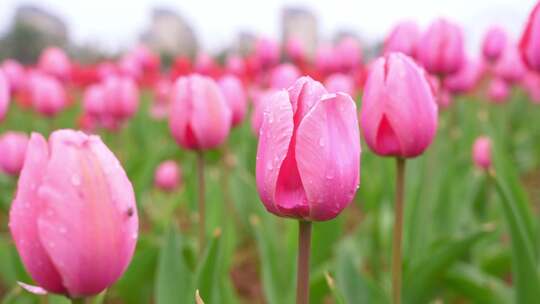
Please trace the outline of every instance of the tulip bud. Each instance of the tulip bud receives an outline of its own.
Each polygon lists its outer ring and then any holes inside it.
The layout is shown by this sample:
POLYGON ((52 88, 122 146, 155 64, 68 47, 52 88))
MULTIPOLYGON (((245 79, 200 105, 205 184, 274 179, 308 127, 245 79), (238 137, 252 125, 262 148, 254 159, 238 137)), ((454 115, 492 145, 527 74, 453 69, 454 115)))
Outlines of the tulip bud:
POLYGON ((0 71, 0 122, 3 121, 7 113, 10 101, 10 87, 7 78, 1 68, 0 71))
POLYGON ((85 90, 83 98, 83 111, 93 117, 98 118, 105 114, 105 91, 102 85, 95 84, 90 86, 85 90))
POLYGON ((339 67, 342 72, 349 72, 357 68, 362 62, 362 49, 359 43, 355 38, 351 37, 345 37, 336 45, 335 50, 337 58, 339 62, 339 67))
POLYGON ((270 39, 266 38, 259 38, 255 44, 255 56, 258 62, 263 68, 267 68, 271 67, 275 65, 279 62, 280 50, 279 45, 274 41, 270 39))
POLYGON ((125 172, 116 158, 97 136, 89 136, 73 130, 60 130, 52 133, 48 142, 39 134, 33 133, 28 144, 24 164, 19 178, 16 196, 11 206, 9 218, 9 227, 24 266, 35 282, 44 290, 77 298, 96 295, 112 285, 125 271, 133 255, 138 235, 138 219, 133 188, 125 172))
POLYGON ((352 201, 359 184, 360 152, 359 133, 355 102, 345 93, 328 94, 322 85, 308 77, 302 77, 288 91, 282 90, 273 94, 264 111, 264 119, 261 127, 256 162, 256 179, 259 195, 267 210, 279 216, 315 221, 329 220, 335 217, 352 201))
POLYGON ((326 89, 327 88, 328 92, 333 93, 342 92, 354 97, 355 93, 354 81, 351 77, 345 74, 336 73, 331 75, 326 79, 325 84, 326 89))
POLYGON ((503 53, 495 65, 493 73, 498 77, 503 79, 509 83, 515 83, 520 81, 525 75, 527 71, 525 64, 524 64, 517 48, 514 44, 510 43, 506 47, 503 53))
POLYGON ((187 149, 200 150, 215 148, 224 142, 229 133, 232 113, 218 85, 211 78, 199 75, 191 75, 191 76, 179 78, 175 83, 172 89, 171 102, 171 112, 169 118, 169 126, 173 136, 179 145, 187 149))
POLYGON ((491 81, 488 88, 488 98, 495 103, 503 103, 507 101, 509 97, 510 92, 510 88, 508 84, 503 79, 497 78, 495 78, 491 80, 491 81))
POLYGON ((103 85, 105 100, 105 109, 108 114, 118 120, 124 120, 133 116, 137 112, 139 101, 139 91, 135 82, 131 78, 123 76, 111 76, 106 79, 103 85))
POLYGON ((25 153, 28 141, 28 137, 26 134, 18 132, 13 132, 9 131, 0 136, 0 167, 2 171, 8 174, 13 176, 18 175, 22 167, 24 160, 25 153))
POLYGON ((483 43, 482 48, 483 55, 486 60, 490 62, 495 62, 499 59, 503 52, 506 46, 507 42, 507 36, 504 30, 498 27, 492 27, 485 34, 483 43))
POLYGON ((160 164, 157 168, 155 174, 155 179, 154 177, 156 187, 164 191, 174 191, 180 185, 182 177, 180 169, 174 161, 170 160, 169 161, 165 161, 160 164))
POLYGON ((481 136, 476 139, 473 146, 472 155, 474 163, 477 167, 483 170, 489 170, 491 167, 491 139, 485 136, 481 136))
POLYGON ((238 77, 242 77, 245 76, 246 70, 246 68, 244 60, 240 56, 236 55, 231 55, 227 57, 226 62, 226 68, 225 68, 227 72, 234 75, 238 77))
POLYGON ((47 117, 52 117, 58 114, 67 104, 67 96, 65 90, 60 81, 53 77, 38 72, 30 75, 29 86, 32 104, 36 111, 47 117))
POLYGON ((386 38, 384 44, 384 54, 388 54, 392 52, 400 52, 405 54, 414 58, 416 55, 416 51, 419 41, 421 34, 420 30, 418 26, 415 22, 410 21, 406 21, 396 25, 390 34, 386 38))
POLYGON ((228 75, 221 78, 219 82, 219 85, 228 104, 232 112, 232 126, 236 126, 242 122, 244 118, 247 108, 247 99, 244 87, 241 81, 233 75, 228 75))
POLYGON ((306 56, 306 52, 304 48, 303 44, 301 40, 295 37, 290 37, 287 41, 285 48, 286 53, 288 57, 289 58, 293 61, 298 63, 299 62, 303 62, 306 56))
POLYGON ((271 73, 270 80, 270 88, 275 89, 286 89, 293 85, 295 81, 299 78, 301 74, 299 69, 295 65, 286 63, 278 66, 273 69, 271 73))
POLYGON ((466 61, 462 68, 456 73, 444 78, 444 87, 453 93, 467 93, 475 89, 475 88, 480 81, 482 77, 484 72, 484 68, 483 64, 479 61, 466 61))
POLYGON ((25 74, 24 67, 17 61, 12 59, 8 59, 3 62, 1 68, 3 70, 9 84, 10 89, 12 93, 21 90, 24 85, 25 78, 25 74))
POLYGON ((369 147, 377 154, 384 156, 392 156, 409 158, 419 156, 430 145, 435 135, 437 127, 437 109, 432 90, 429 84, 424 71, 420 68, 408 57, 400 53, 393 53, 385 57, 380 58, 373 64, 364 89, 360 120, 364 137, 369 147))
POLYGON ((417 52, 419 62, 424 66, 427 71, 434 74, 447 75, 455 73, 461 68, 465 58, 465 52, 463 44, 463 34, 461 28, 457 25, 443 19, 439 19, 432 23, 428 29, 423 35, 420 40, 417 52))
POLYGON ((537 3, 534 8, 530 14, 524 31, 521 37, 520 46, 519 44, 521 55, 523 60, 529 68, 538 72, 540 71, 540 3, 537 3))
POLYGON ((38 67, 41 71, 62 81, 66 81, 70 78, 71 70, 71 64, 69 59, 63 50, 59 48, 55 47, 51 47, 44 50, 41 54, 38 61, 38 67))

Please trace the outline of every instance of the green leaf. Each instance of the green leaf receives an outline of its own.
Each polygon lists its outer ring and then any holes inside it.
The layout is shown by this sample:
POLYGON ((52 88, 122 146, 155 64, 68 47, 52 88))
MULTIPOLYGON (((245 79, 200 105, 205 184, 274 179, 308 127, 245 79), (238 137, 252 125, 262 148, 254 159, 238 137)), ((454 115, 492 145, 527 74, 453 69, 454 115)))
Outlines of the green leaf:
POLYGON ((500 200, 504 211, 503 213, 509 230, 511 241, 512 265, 513 278, 515 289, 516 303, 533 303, 540 298, 540 280, 538 272, 533 240, 526 226, 526 222, 517 206, 519 198, 516 197, 509 191, 500 177, 496 175, 495 180, 497 190, 501 198, 500 200))
POLYGON ((439 243, 430 250, 430 255, 414 261, 409 268, 405 270, 402 289, 404 303, 425 303, 429 301, 438 286, 445 271, 469 251, 475 243, 487 235, 487 231, 483 230, 471 234, 461 238, 445 240, 439 243))
POLYGON ((166 235, 165 242, 160 252, 156 277, 155 284, 155 298, 156 304, 162 304, 189 303, 193 298, 190 278, 192 277, 192 273, 188 270, 182 252, 182 240, 180 236, 172 226, 166 235))
MULTIPOLYGON (((207 247, 203 256, 197 268, 195 276, 195 281, 196 283, 195 288, 199 290, 201 296, 204 300, 205 304, 221 304, 220 290, 223 272, 222 253, 222 245, 221 230, 215 230, 214 235, 206 245, 207 247)), ((189 292, 190 297, 193 297, 194 292, 189 292)))
POLYGON ((511 303, 512 294, 510 288, 508 287, 499 279, 483 272, 475 266, 463 263, 458 263, 447 271, 445 278, 445 285, 457 292, 458 294, 466 296, 470 300, 478 304, 500 304, 511 303))
POLYGON ((354 304, 358 303, 359 304, 365 303, 374 304, 389 303, 388 299, 382 289, 374 283, 374 281, 361 272, 361 265, 357 248, 356 248, 351 240, 345 240, 339 247, 337 251, 336 280, 336 284, 337 288, 343 296, 345 303, 354 304))

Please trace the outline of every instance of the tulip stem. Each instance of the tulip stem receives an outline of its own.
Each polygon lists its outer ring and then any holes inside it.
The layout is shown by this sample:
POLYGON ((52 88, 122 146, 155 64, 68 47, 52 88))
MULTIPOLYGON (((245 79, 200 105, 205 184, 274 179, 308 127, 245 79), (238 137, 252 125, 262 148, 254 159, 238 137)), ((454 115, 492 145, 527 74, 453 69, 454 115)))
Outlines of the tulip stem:
POLYGON ((402 260, 402 245, 403 223, 404 199, 405 168, 405 159, 401 158, 396 158, 396 182, 395 205, 395 215, 393 235, 392 264, 392 295, 394 304, 400 304, 401 300, 401 286, 402 280, 401 276, 402 260))
POLYGON ((72 299, 71 302, 73 304, 85 304, 85 299, 83 298, 75 298, 77 299, 72 299))
POLYGON ((312 223, 309 221, 299 220, 299 248, 297 264, 298 269, 297 274, 297 304, 309 304, 309 269, 310 259, 311 237, 312 223))
POLYGON ((205 221, 205 187, 204 164, 204 156, 202 151, 199 151, 197 155, 197 161, 198 181, 199 185, 198 192, 198 222, 199 226, 198 232, 199 254, 201 257, 204 251, 205 243, 206 230, 205 221))

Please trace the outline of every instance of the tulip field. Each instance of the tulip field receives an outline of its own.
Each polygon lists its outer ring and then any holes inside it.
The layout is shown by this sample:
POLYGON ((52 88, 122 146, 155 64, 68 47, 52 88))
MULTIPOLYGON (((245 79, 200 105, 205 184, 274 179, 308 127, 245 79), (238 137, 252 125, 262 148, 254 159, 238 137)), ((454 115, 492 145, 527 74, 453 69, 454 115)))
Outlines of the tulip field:
POLYGON ((259 303, 411 304, 428 303, 531 304, 540 302, 540 3, 523 22, 521 37, 511 37, 500 24, 487 30, 477 55, 465 52, 465 33, 459 24, 441 17, 424 28, 411 21, 400 22, 387 35, 379 54, 365 56, 358 41, 350 38, 319 46, 314 57, 308 56, 300 42, 292 39, 281 44, 260 36, 249 54, 230 53, 222 59, 201 53, 194 58, 180 57, 165 65, 157 54, 141 44, 118 57, 83 65, 56 45, 44 49, 36 63, 28 65, 9 58, 0 62, 0 303, 222 304, 259 303))

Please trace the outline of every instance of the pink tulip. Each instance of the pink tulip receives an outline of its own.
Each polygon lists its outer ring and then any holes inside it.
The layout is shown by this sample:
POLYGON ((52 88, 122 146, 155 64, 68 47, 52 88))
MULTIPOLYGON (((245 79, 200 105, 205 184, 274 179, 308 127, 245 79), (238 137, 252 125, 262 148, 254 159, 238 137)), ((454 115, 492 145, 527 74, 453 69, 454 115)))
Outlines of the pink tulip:
POLYGON ((154 179, 156 187, 164 191, 173 191, 178 188, 181 182, 182 177, 180 169, 174 161, 170 160, 163 162, 158 166, 156 170, 154 179))
POLYGON ((0 167, 2 171, 13 176, 18 175, 22 167, 24 160, 25 153, 28 141, 28 136, 23 133, 9 131, 0 136, 0 167))
POLYGON ((135 82, 131 78, 123 76, 112 76, 107 78, 103 84, 102 83, 105 97, 105 108, 107 113, 112 117, 118 120, 124 120, 133 116, 137 112, 139 101, 139 91, 135 82))
POLYGON ((465 54, 463 42, 463 34, 460 27, 444 19, 439 19, 432 23, 426 32, 422 36, 419 43, 417 51, 418 60, 430 73, 444 75, 452 74, 458 72, 465 60, 465 54))
POLYGON ((392 156, 409 158, 419 156, 431 144, 436 132, 438 119, 437 114, 437 106, 434 99, 433 93, 424 71, 416 65, 411 58, 400 53, 393 53, 377 60, 371 69, 364 90, 360 121, 364 137, 369 147, 377 154, 384 156, 392 156))
POLYGON ((280 56, 280 49, 278 44, 274 41, 270 39, 266 38, 259 38, 255 44, 255 55, 259 63, 263 68, 267 68, 271 67, 275 65, 279 62, 280 56))
POLYGON ((507 43, 507 36, 506 32, 502 29, 496 26, 489 29, 485 34, 482 46, 482 50, 484 58, 485 59, 490 62, 496 62, 502 55, 507 43))
POLYGON ((445 78, 444 81, 444 87, 452 93, 467 93, 475 89, 482 77, 484 72, 484 67, 481 61, 466 61, 462 68, 456 73, 445 78))
POLYGON ((105 114, 105 91, 103 86, 99 84, 95 84, 90 86, 85 90, 83 98, 83 108, 84 112, 95 118, 98 118, 105 114))
POLYGON ((65 90, 60 81, 53 77, 39 72, 34 72, 29 75, 29 89, 33 106, 37 112, 47 117, 52 117, 58 114, 67 104, 67 96, 65 90))
POLYGON ((273 69, 271 73, 270 80, 270 88, 275 89, 285 89, 293 85, 296 80, 301 76, 300 70, 293 64, 286 63, 278 66, 273 69))
POLYGON ((41 54, 38 61, 38 68, 43 72, 49 75, 53 76, 62 81, 66 81, 70 78, 71 70, 71 64, 69 59, 63 50, 59 48, 55 47, 51 47, 44 50, 41 54))
POLYGON ((231 56, 227 57, 226 64, 226 70, 227 72, 236 76, 241 77, 245 74, 246 70, 246 68, 244 60, 240 56, 236 55, 229 55, 231 56))
POLYGON ((540 104, 540 75, 534 72, 528 72, 522 80, 521 86, 522 84, 522 86, 528 94, 531 101, 535 103, 540 104))
POLYGON ((247 108, 247 98, 246 94, 245 89, 241 81, 237 77, 229 75, 222 77, 219 81, 219 85, 226 100, 232 112, 232 127, 239 125, 244 119, 247 108))
POLYGON ((525 64, 524 64, 517 48, 514 44, 509 43, 506 47, 503 53, 495 65, 493 73, 498 77, 499 77, 510 83, 515 83, 520 81, 525 75, 527 71, 525 64))
POLYGON ((474 164, 479 168, 483 170, 489 170, 491 167, 491 139, 485 136, 481 136, 476 139, 474 143, 472 153, 474 164))
POLYGON ((23 66, 15 60, 11 59, 7 59, 2 63, 1 68, 3 70, 9 84, 12 93, 18 91, 22 89, 24 85, 25 71, 23 66))
POLYGON ((251 123, 253 133, 258 137, 263 120, 263 112, 266 107, 268 102, 271 102, 273 94, 278 91, 274 89, 270 89, 259 93, 253 98, 254 108, 252 112, 251 123))
POLYGON ((362 49, 359 43, 355 38, 351 37, 345 37, 336 45, 335 50, 341 71, 346 72, 352 71, 358 67, 362 62, 362 49))
POLYGON ((336 73, 329 76, 325 81, 325 86, 330 93, 334 93, 341 92, 345 93, 351 96, 355 96, 355 92, 354 81, 349 75, 338 73, 336 73))
POLYGON ((401 52, 414 58, 416 56, 417 46, 419 42, 421 34, 420 30, 418 26, 415 22, 410 21, 406 21, 396 25, 390 34, 386 38, 384 45, 384 54, 388 54, 392 52, 401 52))
POLYGON ((288 57, 292 60, 296 62, 301 62, 305 60, 306 54, 304 47, 301 40, 295 37, 291 37, 289 40, 288 38, 285 48, 288 57))
POLYGON ((161 120, 167 118, 169 111, 170 101, 169 103, 170 92, 172 87, 172 83, 169 79, 165 78, 161 78, 155 83, 154 90, 154 98, 150 110, 150 115, 155 119, 161 120))
POLYGON ((351 97, 343 93, 328 94, 322 85, 308 77, 302 77, 287 91, 282 89, 273 95, 264 112, 264 120, 261 127, 256 164, 256 179, 258 192, 267 210, 279 216, 315 221, 329 220, 335 217, 351 202, 359 185, 360 151, 359 131, 355 104, 351 97))
POLYGON ((172 106, 169 118, 169 126, 175 139, 179 145, 187 149, 200 150, 215 148, 223 143, 228 135, 231 125, 231 119, 232 113, 219 87, 214 80, 208 77, 194 74, 194 75, 179 78, 175 83, 172 90, 171 97, 172 106))
POLYGON ((113 284, 126 269, 133 255, 138 236, 138 219, 133 188, 125 172, 116 158, 97 136, 88 136, 81 132, 70 130, 60 130, 52 133, 48 142, 39 134, 33 133, 28 144, 24 163, 18 183, 17 192, 10 211, 9 224, 12 236, 25 268, 39 287, 28 288, 36 292, 53 292, 76 298, 98 294, 113 284))
POLYGON ((497 103, 503 103, 507 101, 508 101, 509 96, 510 92, 510 87, 507 82, 500 78, 495 78, 491 80, 491 81, 488 88, 488 97, 492 102, 497 103))
POLYGON ((8 80, 4 73, 2 69, 0 69, 0 122, 3 121, 6 115, 7 111, 9 107, 10 99, 10 88, 8 80))
POLYGON ((126 54, 119 60, 118 65, 118 70, 120 74, 128 78, 139 80, 141 79, 144 71, 137 58, 131 54, 126 54))
POLYGON ((329 45, 321 45, 317 50, 315 60, 315 66, 318 71, 324 74, 329 74, 338 71, 340 62, 336 55, 334 48, 329 45))
POLYGON ((519 45, 522 58, 525 63, 530 69, 540 72, 540 2, 535 5, 535 7, 531 12, 524 31, 522 35, 521 40, 519 45))

